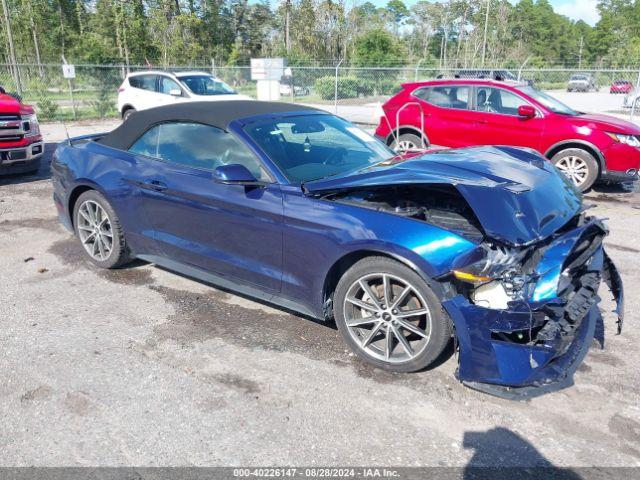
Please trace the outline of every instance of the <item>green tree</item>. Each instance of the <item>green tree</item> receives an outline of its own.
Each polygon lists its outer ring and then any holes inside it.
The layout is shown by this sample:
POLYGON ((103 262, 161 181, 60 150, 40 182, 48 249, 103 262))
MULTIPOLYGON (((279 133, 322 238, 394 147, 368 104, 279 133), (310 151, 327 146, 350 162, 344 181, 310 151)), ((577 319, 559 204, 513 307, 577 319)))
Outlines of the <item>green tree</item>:
POLYGON ((405 51, 401 43, 396 40, 389 32, 381 29, 375 29, 367 32, 355 40, 355 44, 353 64, 357 66, 385 66, 396 65, 404 60, 405 51))

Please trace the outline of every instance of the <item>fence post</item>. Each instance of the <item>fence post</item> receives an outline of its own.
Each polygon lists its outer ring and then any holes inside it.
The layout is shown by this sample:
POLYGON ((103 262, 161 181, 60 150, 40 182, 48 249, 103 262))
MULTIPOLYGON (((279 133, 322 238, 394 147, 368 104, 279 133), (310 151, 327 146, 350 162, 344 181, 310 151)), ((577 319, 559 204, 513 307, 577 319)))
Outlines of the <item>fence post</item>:
POLYGON ((415 68, 415 76, 414 81, 416 82, 418 81, 419 71, 419 67, 423 60, 424 59, 420 59, 417 64, 415 68))
POLYGON ((77 120, 77 116, 76 111, 74 98, 73 93, 73 84, 71 79, 67 79, 68 83, 70 98, 73 116, 73 120, 77 120))
POLYGON ((215 72, 215 59, 213 58, 211 58, 211 70, 212 76, 216 77, 215 72))
POLYGON ((631 108, 630 115, 630 121, 633 121, 635 115, 636 105, 640 93, 639 88, 640 90, 640 70, 639 70, 635 89, 632 94, 633 95, 631 108))
MULTIPOLYGON (((73 93, 73 85, 72 80, 71 78, 67 78, 68 87, 72 110, 74 120, 77 120, 77 117, 75 105, 73 93)), ((61 56, 63 63, 64 64, 68 64, 64 55, 61 56)), ((63 77, 64 75, 64 68, 63 70, 63 77)))
POLYGON ((340 59, 340 60, 336 66, 335 71, 335 83, 334 88, 335 86, 334 95, 334 113, 338 114, 337 100, 338 102, 338 74, 339 68, 343 60, 344 59, 340 59))

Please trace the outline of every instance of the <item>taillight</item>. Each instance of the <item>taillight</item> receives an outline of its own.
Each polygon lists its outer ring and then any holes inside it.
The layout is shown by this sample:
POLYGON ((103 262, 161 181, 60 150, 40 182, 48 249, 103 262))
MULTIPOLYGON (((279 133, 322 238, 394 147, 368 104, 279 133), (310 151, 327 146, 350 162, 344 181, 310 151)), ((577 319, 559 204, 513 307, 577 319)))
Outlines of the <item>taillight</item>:
POLYGON ((122 87, 122 86, 118 88, 118 92, 120 93, 124 91, 125 91, 125 87, 122 87))

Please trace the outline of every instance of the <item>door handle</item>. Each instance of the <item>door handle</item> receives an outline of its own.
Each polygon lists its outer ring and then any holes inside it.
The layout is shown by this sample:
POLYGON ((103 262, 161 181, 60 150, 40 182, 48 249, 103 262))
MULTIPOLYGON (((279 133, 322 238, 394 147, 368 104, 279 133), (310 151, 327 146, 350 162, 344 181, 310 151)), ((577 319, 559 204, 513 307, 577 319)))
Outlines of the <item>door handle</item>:
POLYGON ((475 123, 479 125, 483 125, 488 123, 488 121, 486 120, 477 120, 475 123))
POLYGON ((158 180, 149 180, 142 182, 142 187, 156 191, 163 191, 167 189, 168 188, 166 184, 165 183, 158 180))

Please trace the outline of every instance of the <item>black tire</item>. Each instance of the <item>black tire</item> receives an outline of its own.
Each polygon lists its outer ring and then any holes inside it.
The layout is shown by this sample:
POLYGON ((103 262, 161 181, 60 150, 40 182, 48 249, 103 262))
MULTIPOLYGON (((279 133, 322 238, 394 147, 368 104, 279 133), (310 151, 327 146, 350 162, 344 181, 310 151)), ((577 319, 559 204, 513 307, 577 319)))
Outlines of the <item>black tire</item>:
MULTIPOLYGON (((434 362, 444 350, 450 340, 453 329, 449 318, 444 311, 440 301, 433 291, 417 273, 401 263, 386 257, 373 256, 362 259, 347 270, 339 281, 333 299, 334 316, 337 326, 345 341, 356 354, 368 363, 385 370, 396 372, 412 372, 422 370, 434 362), (346 322, 345 309, 346 296, 352 286, 361 278, 373 274, 386 274, 405 281, 418 291, 429 311, 431 321, 429 338, 416 356, 405 361, 392 362, 377 358, 366 351, 350 332, 346 322)), ((400 348, 400 343, 396 341, 396 347, 394 351, 400 348)))
POLYGON ((122 116, 122 120, 125 121, 134 113, 137 111, 133 108, 128 108, 123 112, 122 116))
POLYGON ((81 194, 74 205, 73 216, 73 220, 75 232, 87 257, 92 263, 101 268, 110 269, 118 268, 133 260, 127 246, 123 231, 116 213, 103 195, 99 192, 95 190, 90 190, 81 194), (80 208, 86 201, 92 201, 99 205, 108 215, 110 224, 112 237, 112 249, 108 257, 101 261, 91 256, 82 243, 79 231, 79 214, 80 208))
MULTIPOLYGON (((392 137, 391 148, 395 149, 399 142, 401 146, 404 142, 414 146, 410 148, 420 149, 423 148, 423 141, 420 136, 412 133, 404 133, 399 136, 398 141, 393 135, 392 137)), ((428 147, 429 143, 425 137, 424 142, 424 146, 428 147)))
POLYGON ((598 179, 599 171, 598 163, 594 156, 585 150, 578 148, 569 148, 556 153, 551 159, 552 163, 562 170, 559 164, 565 159, 572 157, 576 157, 582 160, 587 165, 587 173, 586 177, 582 183, 578 184, 576 182, 573 178, 569 177, 569 178, 580 191, 583 192, 587 191, 594 183, 598 179))

